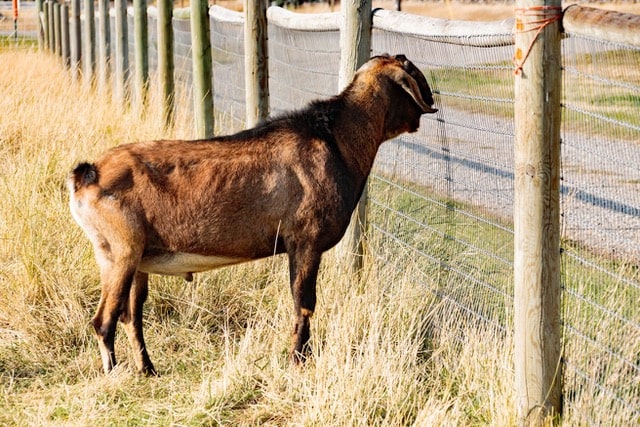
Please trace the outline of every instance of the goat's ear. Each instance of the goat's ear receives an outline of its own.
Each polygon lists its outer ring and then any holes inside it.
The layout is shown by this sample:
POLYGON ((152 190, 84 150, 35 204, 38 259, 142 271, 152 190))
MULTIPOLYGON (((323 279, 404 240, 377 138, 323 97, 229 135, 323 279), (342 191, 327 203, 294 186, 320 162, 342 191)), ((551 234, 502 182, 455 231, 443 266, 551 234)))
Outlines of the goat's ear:
POLYGON ((406 91, 423 111, 425 113, 434 113, 438 111, 425 103, 418 84, 414 78, 402 68, 396 66, 392 66, 388 76, 406 91))

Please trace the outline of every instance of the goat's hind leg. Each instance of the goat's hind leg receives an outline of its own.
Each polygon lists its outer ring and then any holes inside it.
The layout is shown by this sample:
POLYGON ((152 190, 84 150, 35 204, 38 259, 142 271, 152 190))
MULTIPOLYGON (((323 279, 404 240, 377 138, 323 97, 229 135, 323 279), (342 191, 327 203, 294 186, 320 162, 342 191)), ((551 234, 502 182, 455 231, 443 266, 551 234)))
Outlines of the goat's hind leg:
POLYGON ((92 233, 95 255, 100 268, 100 274, 102 290, 99 305, 92 321, 97 337, 104 370, 106 374, 113 369, 116 363, 114 343, 118 319, 125 311, 129 304, 129 296, 135 274, 143 252, 142 239, 138 231, 141 227, 136 227, 128 220, 122 216, 112 215, 105 220, 101 228, 92 233))
POLYGON ((97 337, 103 365, 105 373, 109 373, 114 367, 116 363, 114 344, 118 319, 123 312, 127 303, 128 296, 136 269, 135 265, 122 265, 113 261, 107 269, 107 265, 101 266, 101 277, 102 289, 100 301, 97 309, 92 321, 97 337))
POLYGON ((139 373, 149 376, 154 376, 158 375, 149 357, 146 347, 143 335, 143 306, 148 294, 148 273, 137 272, 134 277, 132 286, 129 293, 129 297, 124 311, 120 317, 134 353, 135 362, 139 373))

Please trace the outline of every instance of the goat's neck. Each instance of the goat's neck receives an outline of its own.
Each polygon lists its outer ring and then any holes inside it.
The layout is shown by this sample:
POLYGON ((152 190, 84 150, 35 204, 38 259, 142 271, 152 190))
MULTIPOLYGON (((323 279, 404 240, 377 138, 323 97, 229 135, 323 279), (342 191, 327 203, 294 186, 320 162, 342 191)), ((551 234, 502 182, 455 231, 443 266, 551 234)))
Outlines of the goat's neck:
POLYGON ((346 104, 336 124, 339 131, 334 131, 337 145, 344 159, 359 185, 364 182, 371 170, 379 147, 385 139, 384 127, 386 108, 379 97, 369 95, 369 100, 362 97, 345 97, 346 104))

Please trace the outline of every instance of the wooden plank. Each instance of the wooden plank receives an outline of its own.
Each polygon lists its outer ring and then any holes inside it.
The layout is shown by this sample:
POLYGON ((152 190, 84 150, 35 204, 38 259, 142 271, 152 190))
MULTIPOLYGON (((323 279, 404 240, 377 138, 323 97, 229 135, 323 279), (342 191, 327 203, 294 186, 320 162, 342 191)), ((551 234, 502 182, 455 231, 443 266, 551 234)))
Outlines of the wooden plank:
POLYGON ((272 6, 267 9, 267 17, 270 24, 289 29, 301 31, 336 31, 340 30, 341 12, 318 13, 310 14, 295 13, 276 6, 272 6))
POLYGON ((495 21, 471 21, 449 20, 428 17, 395 11, 378 9, 373 16, 373 27, 377 30, 383 30, 413 35, 428 40, 469 46, 488 47, 510 45, 514 43, 513 34, 514 19, 510 19, 495 21))
POLYGON ((216 5, 212 5, 209 10, 210 15, 214 17, 217 21, 233 23, 240 24, 244 24, 245 19, 244 17, 244 13, 236 11, 220 6, 216 5))
POLYGON ((546 418, 561 411, 561 389, 560 268, 559 221, 561 64, 560 0, 517 0, 516 8, 515 60, 523 61, 515 79, 515 157, 514 234, 514 350, 516 399, 518 417, 520 425, 542 425, 546 418))
POLYGON ((568 7, 565 11, 563 21, 563 25, 566 32, 578 35, 607 41, 615 43, 620 43, 635 46, 640 46, 640 15, 636 15, 582 6, 576 4, 568 7))

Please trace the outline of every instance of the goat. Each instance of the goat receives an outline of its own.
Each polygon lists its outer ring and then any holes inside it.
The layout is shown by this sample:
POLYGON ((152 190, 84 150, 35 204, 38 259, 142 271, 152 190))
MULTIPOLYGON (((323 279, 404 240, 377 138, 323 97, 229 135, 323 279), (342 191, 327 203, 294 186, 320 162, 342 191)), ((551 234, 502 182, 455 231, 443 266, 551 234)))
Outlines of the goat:
POLYGON ((254 128, 233 135, 193 141, 170 140, 133 143, 112 148, 95 162, 78 164, 67 179, 72 216, 89 237, 100 270, 101 298, 92 322, 97 336, 104 371, 108 373, 115 365, 114 339, 118 319, 122 322, 134 352, 137 370, 146 375, 157 375, 144 343, 142 323, 142 306, 148 295, 148 274, 176 275, 191 280, 194 273, 284 253, 288 255, 295 321, 291 357, 294 363, 303 362, 310 354, 310 319, 316 306, 316 280, 322 254, 337 244, 344 234, 372 167, 379 145, 401 133, 417 131, 422 114, 435 112, 432 93, 424 76, 404 55, 383 55, 371 59, 358 69, 352 82, 342 93, 326 100, 316 101, 300 111, 268 120, 254 128))

